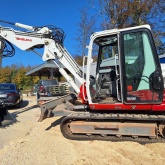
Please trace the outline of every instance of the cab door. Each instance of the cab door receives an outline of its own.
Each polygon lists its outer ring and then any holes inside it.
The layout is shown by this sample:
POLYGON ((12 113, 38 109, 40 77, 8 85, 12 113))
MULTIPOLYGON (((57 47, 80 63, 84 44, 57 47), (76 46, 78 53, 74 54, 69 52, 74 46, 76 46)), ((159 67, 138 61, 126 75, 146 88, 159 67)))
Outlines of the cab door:
POLYGON ((121 40, 120 40, 122 44, 121 49, 121 59, 122 71, 121 69, 122 77, 122 81, 123 97, 124 103, 129 104, 135 103, 140 104, 151 104, 159 103, 162 101, 163 95, 163 80, 159 62, 159 60, 153 40, 152 36, 149 30, 142 28, 144 29, 132 30, 134 31, 129 31, 122 33, 121 38, 121 40))

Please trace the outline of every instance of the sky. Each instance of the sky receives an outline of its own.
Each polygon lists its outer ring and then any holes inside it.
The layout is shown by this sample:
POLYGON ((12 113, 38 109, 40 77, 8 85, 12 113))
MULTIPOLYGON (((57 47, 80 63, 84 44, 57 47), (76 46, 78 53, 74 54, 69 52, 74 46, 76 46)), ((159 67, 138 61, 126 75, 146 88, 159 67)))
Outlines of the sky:
MULTIPOLYGON (((76 54, 76 48, 75 50, 76 41, 74 40, 76 33, 77 27, 78 29, 77 24, 80 18, 80 9, 87 4, 86 0, 30 0, 26 1, 20 0, 3 0, 5 1, 1 1, 0 18, 0 20, 2 20, 16 23, 17 22, 28 25, 32 26, 36 26, 53 25, 57 27, 62 28, 66 34, 66 37, 64 43, 65 48, 67 49, 70 54, 76 54)), ((15 55, 12 57, 7 57, 2 59, 2 67, 9 66, 13 64, 17 65, 21 64, 25 66, 35 66, 44 63, 41 58, 35 54, 31 52, 22 51, 15 47, 15 55)), ((0 26, 11 27, 14 29, 16 27, 6 24, 0 22, 0 26)))

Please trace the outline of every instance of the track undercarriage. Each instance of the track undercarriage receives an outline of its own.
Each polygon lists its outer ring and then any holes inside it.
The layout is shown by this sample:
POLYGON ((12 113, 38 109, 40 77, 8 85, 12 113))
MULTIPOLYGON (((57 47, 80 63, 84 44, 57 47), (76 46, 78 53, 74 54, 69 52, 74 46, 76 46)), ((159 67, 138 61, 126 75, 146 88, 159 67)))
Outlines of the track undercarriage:
POLYGON ((121 141, 135 141, 141 143, 142 143, 165 142, 165 116, 160 114, 158 115, 137 114, 121 113, 104 113, 74 112, 68 116, 63 119, 61 123, 61 131, 64 137, 74 140, 98 140, 121 141))
MULTIPOLYGON (((69 139, 74 140, 98 140, 121 141, 134 141, 142 143, 165 142, 165 113, 152 113, 148 111, 141 113, 138 111, 134 111, 134 113, 129 111, 121 111, 115 112, 117 111, 105 112, 93 112, 89 110, 87 106, 81 104, 79 105, 74 105, 67 101, 71 99, 71 97, 65 96, 63 101, 59 101, 58 97, 55 102, 54 100, 46 102, 41 105, 41 114, 47 114, 50 108, 51 113, 55 116, 64 116, 60 126, 63 136, 69 139), (56 108, 52 108, 56 106, 56 108)), ((42 120, 47 117, 44 115, 45 116, 42 120)))

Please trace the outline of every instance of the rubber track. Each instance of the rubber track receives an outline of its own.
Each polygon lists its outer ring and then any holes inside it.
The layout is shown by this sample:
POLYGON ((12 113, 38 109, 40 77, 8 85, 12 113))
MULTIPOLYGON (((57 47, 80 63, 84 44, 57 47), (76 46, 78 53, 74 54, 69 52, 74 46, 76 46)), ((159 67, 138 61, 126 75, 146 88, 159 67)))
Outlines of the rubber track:
POLYGON ((140 143, 144 144, 148 143, 165 142, 165 138, 159 136, 155 139, 147 137, 142 137, 134 138, 130 136, 123 136, 119 137, 112 135, 108 135, 104 136, 100 135, 90 135, 76 134, 72 134, 68 129, 67 123, 71 122, 72 121, 96 121, 100 122, 101 121, 121 121, 128 122, 126 121, 141 122, 151 123, 155 122, 157 123, 161 122, 165 122, 165 116, 163 115, 157 115, 137 114, 129 114, 123 113, 125 114, 103 113, 104 114, 98 113, 81 112, 77 113, 75 112, 68 116, 63 119, 60 126, 61 130, 62 133, 65 138, 73 140, 95 140, 114 141, 131 141, 140 143))

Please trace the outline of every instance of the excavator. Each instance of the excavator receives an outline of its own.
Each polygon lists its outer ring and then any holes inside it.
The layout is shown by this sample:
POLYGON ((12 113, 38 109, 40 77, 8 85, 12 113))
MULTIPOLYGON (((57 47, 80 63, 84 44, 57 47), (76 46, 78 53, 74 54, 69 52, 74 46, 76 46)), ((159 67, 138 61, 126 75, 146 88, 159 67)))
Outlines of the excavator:
POLYGON ((81 99, 81 105, 69 104, 64 98, 60 101, 49 101, 41 105, 41 109, 42 119, 46 118, 44 112, 50 111, 54 113, 52 109, 56 103, 63 104, 62 108, 65 114, 62 118, 60 126, 61 131, 64 137, 73 140, 101 140, 120 141, 153 142, 161 142, 165 141, 165 101, 163 77, 158 55, 152 34, 150 25, 144 25, 119 29, 105 30, 91 34, 89 45, 87 47, 88 51, 88 55, 84 57, 82 67, 79 66, 69 53, 64 46, 64 42, 65 34, 63 30, 54 26, 31 26, 19 23, 14 23, 0 20, 0 22, 9 24, 10 27, 0 26, 0 44, 1 52, 14 52, 12 44, 20 49, 24 51, 32 51, 41 56, 43 61, 52 62, 58 66, 59 72, 64 76, 66 80, 73 88, 77 99, 81 99), (74 77, 74 79, 62 68, 58 65, 59 62, 67 68, 74 77), (39 54, 37 50, 43 48, 43 54, 39 54), (96 63, 93 63, 93 57, 97 57, 96 63), (17 27, 18 30, 11 28, 11 25, 17 27), (10 46, 10 50, 6 51, 7 45, 10 46), (19 29, 24 29, 23 31, 19 29))

